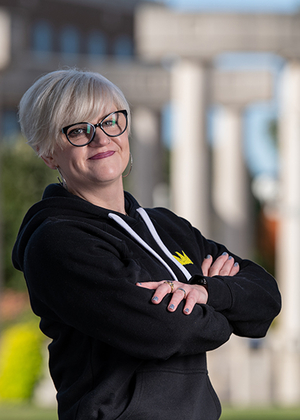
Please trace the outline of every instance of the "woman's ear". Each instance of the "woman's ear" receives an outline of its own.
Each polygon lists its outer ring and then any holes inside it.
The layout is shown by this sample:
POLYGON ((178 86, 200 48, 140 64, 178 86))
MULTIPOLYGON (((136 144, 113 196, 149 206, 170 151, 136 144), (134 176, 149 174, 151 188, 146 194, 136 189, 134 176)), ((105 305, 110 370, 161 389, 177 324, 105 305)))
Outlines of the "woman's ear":
MULTIPOLYGON (((52 155, 45 156, 41 155, 42 160, 44 161, 49 168, 53 169, 57 169, 58 164, 55 164, 54 159, 52 155)), ((39 153, 40 148, 37 145, 36 152, 39 153)))
POLYGON ((41 157, 47 166, 52 169, 57 169, 57 165, 54 160, 53 156, 49 155, 51 156, 41 156, 41 157))

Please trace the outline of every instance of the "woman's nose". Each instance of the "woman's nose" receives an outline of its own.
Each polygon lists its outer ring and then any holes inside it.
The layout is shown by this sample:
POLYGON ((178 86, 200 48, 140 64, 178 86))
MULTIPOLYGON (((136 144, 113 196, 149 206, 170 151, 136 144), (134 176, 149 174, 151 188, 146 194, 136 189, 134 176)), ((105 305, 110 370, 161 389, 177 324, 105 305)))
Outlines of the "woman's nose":
POLYGON ((104 133, 101 129, 100 127, 96 127, 94 139, 93 140, 89 145, 93 147, 105 146, 109 144, 111 142, 111 138, 104 133))

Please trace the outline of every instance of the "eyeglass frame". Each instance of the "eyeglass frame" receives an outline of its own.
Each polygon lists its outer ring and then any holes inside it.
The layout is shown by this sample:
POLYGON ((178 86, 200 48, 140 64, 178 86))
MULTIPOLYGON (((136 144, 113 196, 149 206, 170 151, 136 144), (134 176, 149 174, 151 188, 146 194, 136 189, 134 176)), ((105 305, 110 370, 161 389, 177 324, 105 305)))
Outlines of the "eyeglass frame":
POLYGON ((105 116, 99 123, 95 124, 94 124, 87 122, 80 122, 72 124, 62 128, 62 132, 66 137, 70 144, 76 147, 83 147, 89 144, 94 140, 96 132, 96 128, 99 127, 107 136, 112 137, 117 137, 123 134, 126 130, 128 126, 128 114, 127 110, 119 110, 111 113, 105 116), (81 145, 76 144, 72 143, 67 134, 68 129, 73 126, 79 125, 80 124, 88 124, 93 127, 94 132, 91 139, 86 143, 81 145), (102 125, 103 121, 111 115, 115 114, 117 113, 121 113, 125 116, 126 122, 126 124, 124 130, 119 133, 120 134, 112 135, 108 134, 103 128, 102 125))

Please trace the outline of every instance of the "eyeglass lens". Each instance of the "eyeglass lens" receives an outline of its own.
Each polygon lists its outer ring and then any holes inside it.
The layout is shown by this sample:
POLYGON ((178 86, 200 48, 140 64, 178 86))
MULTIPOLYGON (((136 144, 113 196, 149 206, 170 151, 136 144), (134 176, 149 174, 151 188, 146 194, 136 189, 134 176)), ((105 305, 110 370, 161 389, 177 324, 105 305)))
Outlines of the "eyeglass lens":
MULTIPOLYGON (((84 145, 90 142, 94 135, 96 129, 93 124, 87 123, 80 123, 72 125, 68 130, 66 134, 70 142, 74 144, 79 146, 84 145)), ((121 112, 116 112, 109 115, 104 119, 101 122, 97 127, 99 126, 105 134, 112 137, 117 136, 121 134, 125 131, 127 124, 127 119, 125 114, 121 112)))

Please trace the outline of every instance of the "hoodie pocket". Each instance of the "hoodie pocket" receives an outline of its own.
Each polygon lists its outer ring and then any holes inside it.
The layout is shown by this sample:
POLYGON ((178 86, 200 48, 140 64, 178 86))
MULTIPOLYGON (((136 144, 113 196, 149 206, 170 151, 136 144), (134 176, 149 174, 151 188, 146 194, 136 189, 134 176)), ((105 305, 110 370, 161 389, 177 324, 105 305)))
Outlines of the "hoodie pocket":
POLYGON ((147 371, 139 371, 136 376, 136 385, 134 393, 130 403, 127 408, 117 420, 181 420, 185 419, 194 420, 215 420, 219 419, 221 412, 221 407, 217 395, 213 389, 206 371, 195 371, 186 373, 168 370, 164 371, 147 371))

